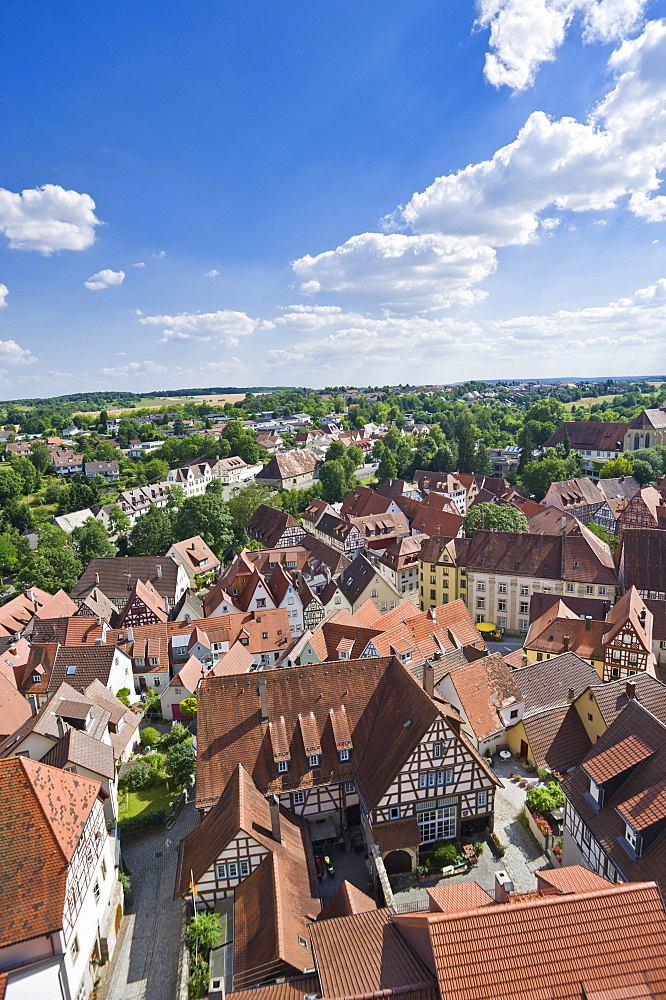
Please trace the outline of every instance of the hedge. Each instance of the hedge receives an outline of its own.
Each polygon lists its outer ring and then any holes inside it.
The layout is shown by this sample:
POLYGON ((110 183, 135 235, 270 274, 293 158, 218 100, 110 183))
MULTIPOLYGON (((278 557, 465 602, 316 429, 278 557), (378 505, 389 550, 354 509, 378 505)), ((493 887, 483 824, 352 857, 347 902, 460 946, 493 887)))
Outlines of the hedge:
POLYGON ((118 827, 122 833, 128 833, 141 831, 165 824, 169 816, 169 810, 164 808, 160 808, 144 815, 130 817, 118 823, 118 827))

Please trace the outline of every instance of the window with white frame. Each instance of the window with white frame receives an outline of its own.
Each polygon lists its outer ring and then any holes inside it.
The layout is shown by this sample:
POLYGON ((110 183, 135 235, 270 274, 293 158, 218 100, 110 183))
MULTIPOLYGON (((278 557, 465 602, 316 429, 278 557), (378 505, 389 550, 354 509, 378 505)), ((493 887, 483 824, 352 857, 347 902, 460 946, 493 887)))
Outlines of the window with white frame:
POLYGON ((502 594, 506 594, 507 592, 507 584, 505 583, 499 583, 498 586, 498 593, 502 594))
POLYGON ((436 742, 433 746, 433 754, 434 758, 442 758, 442 745, 440 742, 436 742))
POLYGON ((245 859, 240 861, 233 861, 216 863, 216 876, 218 880, 226 880, 247 877, 250 873, 250 863, 245 859))
POLYGON ((485 592, 485 582, 477 582, 476 589, 480 592, 485 592))
POLYGON ((617 667, 612 667, 611 670, 611 676, 616 679, 620 677, 620 669, 617 667))
POLYGON ((520 602, 519 611, 520 614, 528 614, 529 612, 529 602, 520 602))
POLYGON ((502 628, 506 628, 507 624, 507 620, 506 617, 500 617, 502 616, 498 617, 497 622, 498 626, 502 628))
POLYGON ((476 603, 477 609, 485 609, 485 597, 478 597, 476 603))
POLYGON ((529 593, 529 586, 525 585, 521 585, 520 588, 520 595, 523 596, 527 596, 529 593))
POLYGON ((343 748, 339 750, 339 758, 340 762, 348 761, 350 758, 350 752, 348 748, 343 748))
POLYGON ((93 888, 93 895, 96 902, 100 900, 100 888, 99 881, 95 881, 93 888))
POLYGON ((377 598, 378 596, 378 592, 376 589, 372 589, 374 590, 371 590, 371 598, 377 598))
POLYGON ((389 816, 390 820, 399 820, 401 817, 401 808, 398 806, 394 806, 389 808, 389 816))
POLYGON ((344 783, 344 789, 347 794, 355 794, 355 787, 353 781, 348 781, 344 783))
POLYGON ((79 954, 80 949, 77 935, 75 935, 71 946, 71 951, 70 951, 72 963, 75 964, 79 954))
POLYGON ((488 794, 487 790, 481 790, 477 792, 477 809, 487 807, 488 801, 488 794))
POLYGON ((505 612, 506 612, 507 608, 507 602, 504 600, 499 600, 498 603, 497 608, 498 606, 498 611, 505 612))
POLYGON ((317 754, 309 754, 308 757, 308 764, 310 768, 319 767, 320 756, 317 754))
POLYGON ((292 800, 294 805, 299 805, 305 803, 305 792, 301 790, 297 790, 292 793, 292 800))
POLYGON ((442 785, 451 784, 453 781, 453 768, 448 768, 443 770, 436 770, 425 772, 420 772, 419 777, 419 788, 433 788, 442 785))
POLYGON ((519 630, 522 632, 527 632, 529 624, 527 619, 519 619, 519 630))
POLYGON ((287 773, 289 770, 289 759, 282 759, 277 761, 277 769, 278 773, 287 773))

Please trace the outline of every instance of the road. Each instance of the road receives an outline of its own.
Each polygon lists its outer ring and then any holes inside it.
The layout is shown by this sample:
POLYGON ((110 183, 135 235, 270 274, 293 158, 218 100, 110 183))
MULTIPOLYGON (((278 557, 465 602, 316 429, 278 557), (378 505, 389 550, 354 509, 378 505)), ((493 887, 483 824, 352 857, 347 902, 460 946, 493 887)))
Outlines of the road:
POLYGON ((99 1000, 175 1000, 178 996, 178 969, 183 930, 184 908, 181 900, 174 900, 173 896, 179 844, 181 839, 199 823, 199 817, 192 803, 184 807, 170 830, 129 842, 123 849, 124 861, 132 876, 134 904, 132 912, 124 917, 118 945, 99 992, 99 1000))

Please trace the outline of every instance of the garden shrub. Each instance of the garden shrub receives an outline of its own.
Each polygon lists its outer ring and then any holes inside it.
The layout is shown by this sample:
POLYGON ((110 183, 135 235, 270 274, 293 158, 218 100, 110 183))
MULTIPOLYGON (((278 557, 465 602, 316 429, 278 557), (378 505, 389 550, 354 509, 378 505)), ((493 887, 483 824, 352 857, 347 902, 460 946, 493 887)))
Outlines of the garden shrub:
POLYGON ((191 740, 191 735, 187 727, 180 723, 174 723, 169 733, 165 734, 160 741, 160 749, 167 750, 180 743, 191 740))
POLYGON ((552 814, 553 810, 560 808, 564 805, 565 797, 560 785, 556 781, 551 781, 546 786, 540 787, 530 788, 526 795, 526 802, 529 810, 533 813, 538 813, 544 815, 552 814))
POLYGON ((445 842, 436 847, 432 854, 434 861, 439 865, 443 867, 456 864, 458 860, 458 853, 454 844, 445 842))
POLYGON ((127 771, 122 775, 119 781, 119 790, 137 791, 148 789, 162 783, 163 780, 159 774, 154 771, 149 763, 140 763, 127 771))
POLYGON ((141 731, 140 739, 143 746, 155 746, 160 742, 161 738, 160 734, 154 727, 147 727, 141 731))
POLYGON ((170 812, 166 808, 161 808, 148 813, 135 816, 119 821, 118 825, 122 833, 138 832, 165 824, 170 812))

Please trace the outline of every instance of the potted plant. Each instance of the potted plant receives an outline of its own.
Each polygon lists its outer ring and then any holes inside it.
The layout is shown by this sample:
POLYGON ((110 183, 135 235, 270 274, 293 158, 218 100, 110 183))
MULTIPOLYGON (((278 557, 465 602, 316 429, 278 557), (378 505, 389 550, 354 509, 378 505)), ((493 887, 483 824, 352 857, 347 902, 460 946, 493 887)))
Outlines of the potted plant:
POLYGON ((474 843, 474 849, 476 853, 480 858, 484 850, 484 845, 482 841, 478 841, 474 843))
POLYGON ((428 872, 428 868, 425 864, 417 865, 417 872, 419 881, 423 881, 427 876, 428 872))

